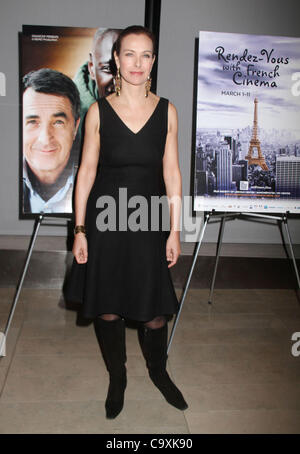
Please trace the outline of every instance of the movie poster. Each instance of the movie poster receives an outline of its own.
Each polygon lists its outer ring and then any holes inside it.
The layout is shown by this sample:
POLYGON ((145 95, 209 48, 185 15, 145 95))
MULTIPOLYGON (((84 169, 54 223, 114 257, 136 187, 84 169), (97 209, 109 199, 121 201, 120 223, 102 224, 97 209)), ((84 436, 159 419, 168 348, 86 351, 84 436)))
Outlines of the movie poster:
POLYGON ((34 217, 41 213, 46 215, 70 217, 72 210, 73 191, 83 137, 83 128, 85 115, 90 105, 100 97, 105 96, 113 91, 113 74, 112 47, 119 34, 120 29, 40 26, 23 26, 20 45, 21 51, 20 77, 22 113, 22 143, 20 155, 20 218, 34 217))
POLYGON ((199 37, 196 140, 195 163, 194 209, 206 211, 244 211, 281 213, 286 212, 300 213, 300 38, 227 33, 205 32, 200 31, 199 37))

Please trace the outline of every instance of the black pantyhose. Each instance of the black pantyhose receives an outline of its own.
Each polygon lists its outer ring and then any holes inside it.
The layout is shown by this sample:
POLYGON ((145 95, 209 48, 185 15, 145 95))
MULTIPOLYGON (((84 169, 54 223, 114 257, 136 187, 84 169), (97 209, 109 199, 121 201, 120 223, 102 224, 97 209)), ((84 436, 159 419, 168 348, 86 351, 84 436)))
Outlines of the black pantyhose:
MULTIPOLYGON (((158 316, 153 319, 149 321, 145 322, 142 322, 145 327, 152 329, 157 329, 161 328, 166 324, 166 320, 165 316, 158 316)), ((121 317, 116 314, 103 314, 99 315, 100 318, 106 321, 112 321, 116 320, 120 318, 121 317)))

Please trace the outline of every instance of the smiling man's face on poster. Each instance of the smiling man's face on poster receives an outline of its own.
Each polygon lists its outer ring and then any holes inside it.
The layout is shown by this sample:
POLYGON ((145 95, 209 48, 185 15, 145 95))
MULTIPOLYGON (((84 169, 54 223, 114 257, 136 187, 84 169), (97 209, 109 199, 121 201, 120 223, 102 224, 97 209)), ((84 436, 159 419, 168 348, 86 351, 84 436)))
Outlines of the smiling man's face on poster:
POLYGON ((42 183, 49 184, 54 183, 67 164, 69 159, 72 146, 75 138, 79 120, 75 121, 72 113, 71 104, 67 97, 52 94, 48 94, 36 92, 30 87, 24 92, 23 99, 23 146, 24 156, 27 163, 35 175, 42 183))
POLYGON ((67 76, 57 71, 46 68, 37 71, 33 71, 24 76, 23 81, 24 90, 23 95, 23 200, 24 212, 33 213, 72 213, 72 193, 74 184, 75 172, 74 154, 72 149, 80 121, 79 115, 80 107, 80 98, 78 90, 74 82, 67 76))

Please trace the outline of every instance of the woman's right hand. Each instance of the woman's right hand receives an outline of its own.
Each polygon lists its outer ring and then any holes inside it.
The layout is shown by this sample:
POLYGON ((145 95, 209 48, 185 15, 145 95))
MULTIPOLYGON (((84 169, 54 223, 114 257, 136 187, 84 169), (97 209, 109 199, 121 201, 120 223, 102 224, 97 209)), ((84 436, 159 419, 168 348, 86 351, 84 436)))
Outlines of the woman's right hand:
POLYGON ((78 264, 83 264, 87 262, 88 256, 87 240, 85 234, 81 232, 76 234, 75 235, 72 252, 78 264))

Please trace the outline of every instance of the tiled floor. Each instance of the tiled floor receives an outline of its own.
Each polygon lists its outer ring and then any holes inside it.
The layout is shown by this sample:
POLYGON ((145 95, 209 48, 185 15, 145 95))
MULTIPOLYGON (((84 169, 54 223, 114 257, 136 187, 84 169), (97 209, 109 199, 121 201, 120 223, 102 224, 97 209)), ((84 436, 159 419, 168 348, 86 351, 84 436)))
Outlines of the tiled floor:
MULTIPOLYGON (((77 312, 66 308, 59 290, 23 289, 16 310, 7 340, 7 356, 0 358, 0 433, 104 433, 108 434, 139 433, 300 433, 300 358, 292 355, 292 334, 300 331, 300 305, 293 290, 216 290, 212 307, 207 304, 209 290, 189 290, 169 355, 168 370, 189 403, 188 411, 182 412, 170 406, 150 382, 139 347, 136 330, 127 327, 128 384, 124 409, 115 420, 106 420, 104 408, 108 378, 92 326, 78 324, 77 312)), ((14 292, 12 288, 0 288, 0 331, 4 330, 14 292)))

